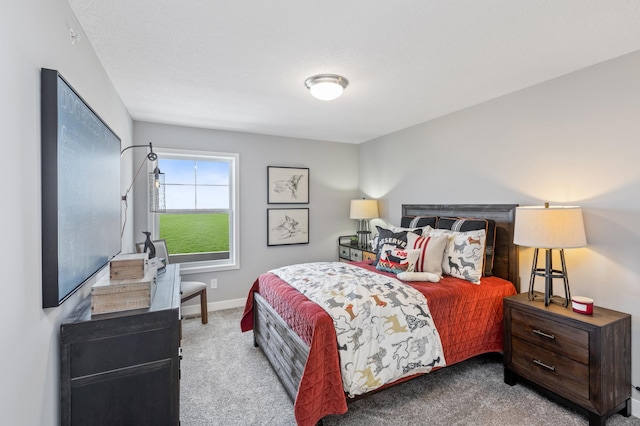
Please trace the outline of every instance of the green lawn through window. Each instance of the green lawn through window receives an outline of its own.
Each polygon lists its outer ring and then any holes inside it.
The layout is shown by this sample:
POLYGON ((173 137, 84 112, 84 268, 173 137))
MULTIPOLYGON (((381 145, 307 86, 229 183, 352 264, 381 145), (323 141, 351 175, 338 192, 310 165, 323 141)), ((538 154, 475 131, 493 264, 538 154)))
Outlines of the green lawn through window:
POLYGON ((160 238, 166 240, 170 254, 178 254, 229 251, 229 221, 227 213, 207 213, 205 214, 160 214, 160 238))

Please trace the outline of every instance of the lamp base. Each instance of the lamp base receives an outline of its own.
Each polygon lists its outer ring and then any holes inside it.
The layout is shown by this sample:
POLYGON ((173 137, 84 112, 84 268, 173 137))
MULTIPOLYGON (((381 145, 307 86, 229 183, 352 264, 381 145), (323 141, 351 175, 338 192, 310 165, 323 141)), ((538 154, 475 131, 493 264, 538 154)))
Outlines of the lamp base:
MULTIPOLYGON (((545 303, 545 306, 549 306, 551 304, 556 304, 564 307, 568 307, 569 301, 565 298, 561 296, 557 295, 550 295, 546 298, 549 300, 545 303)), ((537 291, 530 292, 529 301, 544 302, 545 300, 545 293, 537 291)))
POLYGON ((368 242, 369 236, 371 232, 369 228, 369 221, 365 219, 358 219, 357 233, 358 237, 358 247, 364 249, 368 246, 368 242))
POLYGON ((554 270, 552 264, 552 249, 545 249, 545 268, 537 268, 539 250, 537 247, 534 252, 528 295, 529 300, 533 301, 538 300, 542 300, 547 307, 551 302, 565 307, 569 306, 571 298, 566 265, 563 248, 559 250, 561 262, 561 270, 554 270), (565 298, 553 295, 553 278, 562 278, 564 284, 565 298), (536 276, 544 277, 545 281, 545 292, 541 298, 540 293, 534 291, 534 284, 536 276))

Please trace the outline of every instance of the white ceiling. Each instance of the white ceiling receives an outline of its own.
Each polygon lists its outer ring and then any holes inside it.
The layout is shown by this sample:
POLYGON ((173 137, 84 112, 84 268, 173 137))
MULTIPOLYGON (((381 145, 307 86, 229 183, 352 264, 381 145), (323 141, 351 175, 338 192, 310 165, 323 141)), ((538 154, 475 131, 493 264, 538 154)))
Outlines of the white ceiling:
POLYGON ((134 120, 348 143, 363 142, 640 49, 640 0, 326 0, 322 1, 294 0, 68 0, 82 26, 82 42, 90 41, 134 120), (330 102, 315 100, 304 86, 304 79, 320 72, 344 75, 350 83, 342 97, 330 102))

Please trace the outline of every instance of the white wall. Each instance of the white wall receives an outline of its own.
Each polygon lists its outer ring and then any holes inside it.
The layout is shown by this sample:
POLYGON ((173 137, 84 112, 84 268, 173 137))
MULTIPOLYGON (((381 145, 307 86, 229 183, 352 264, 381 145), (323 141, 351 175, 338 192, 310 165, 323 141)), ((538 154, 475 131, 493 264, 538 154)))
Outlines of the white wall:
POLYGON ((55 425, 59 423, 59 362, 58 337, 59 323, 79 301, 82 294, 75 294, 59 308, 42 309, 41 281, 40 148, 40 67, 57 69, 122 139, 124 145, 131 143, 132 123, 128 114, 65 0, 36 1, 32 0, 7 0, 2 3, 0 18, 0 80, 3 90, 0 98, 1 136, 0 176, 3 183, 1 216, 2 220, 2 243, 0 247, 0 263, 3 273, 0 303, 0 378, 0 425, 55 425), (72 45, 69 36, 69 26, 82 36, 81 44, 72 45))
MULTIPOLYGON (((244 133, 221 131, 139 122, 134 122, 134 144, 153 143, 154 147, 177 148, 205 151, 240 153, 240 269, 204 274, 194 274, 188 278, 208 283, 212 277, 218 279, 218 289, 208 289, 208 301, 215 307, 216 302, 245 300, 250 287, 260 273, 286 264, 337 259, 337 236, 355 232, 355 222, 349 219, 349 207, 351 199, 359 196, 357 185, 357 145, 323 142, 244 133), (267 246, 266 208, 301 207, 310 209, 310 241, 309 245, 267 246), (267 166, 309 167, 310 189, 309 204, 299 205, 267 205, 267 166)), ((141 231, 148 230, 145 197, 136 196, 134 241, 142 241, 144 237, 141 231)), ((144 195, 144 183, 140 178, 140 185, 136 184, 135 190, 144 195)))
MULTIPOLYGON (((632 384, 640 386, 640 169, 640 52, 636 52, 494 100, 360 145, 360 179, 362 191, 381 200, 382 215, 393 222, 399 222, 401 203, 517 203, 521 205, 570 204, 583 206, 588 247, 565 251, 572 295, 591 296, 597 305, 632 314, 632 384)), ((532 257, 532 249, 521 249, 520 272, 523 292, 527 289, 532 257)), ((634 416, 640 416, 640 395, 635 389, 632 393, 634 416)), ((562 292, 562 286, 558 284, 554 290, 562 292)))

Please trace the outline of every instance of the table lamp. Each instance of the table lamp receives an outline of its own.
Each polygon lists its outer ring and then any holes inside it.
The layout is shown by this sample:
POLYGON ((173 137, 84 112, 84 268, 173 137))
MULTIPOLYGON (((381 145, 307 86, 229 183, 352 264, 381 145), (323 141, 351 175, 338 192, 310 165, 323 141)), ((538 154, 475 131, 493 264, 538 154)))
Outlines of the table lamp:
POLYGON ((377 200, 357 199, 359 200, 351 200, 350 211, 350 219, 357 219, 357 227, 358 243, 360 248, 366 248, 369 235, 371 232, 369 226, 369 220, 379 217, 377 200))
POLYGON ((532 265, 529 287, 529 300, 535 300, 537 296, 534 292, 534 282, 536 276, 544 277, 545 281, 544 303, 546 307, 552 302, 568 307, 571 297, 564 253, 564 249, 583 247, 587 245, 581 208, 574 206, 550 206, 546 202, 544 206, 516 207, 514 238, 514 244, 522 246, 535 248, 532 265), (563 279, 565 292, 565 299, 553 296, 553 281, 556 277, 563 279), (553 269, 552 256, 552 250, 559 250, 561 265, 561 269, 553 269), (545 268, 537 268, 539 249, 545 249, 545 268))

